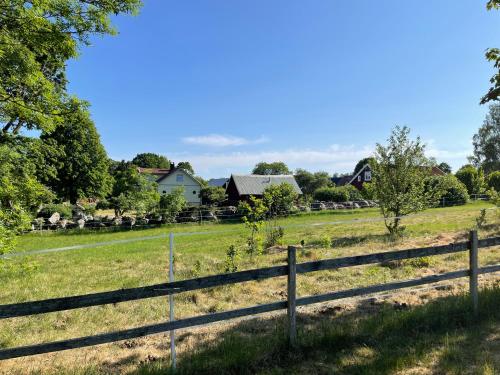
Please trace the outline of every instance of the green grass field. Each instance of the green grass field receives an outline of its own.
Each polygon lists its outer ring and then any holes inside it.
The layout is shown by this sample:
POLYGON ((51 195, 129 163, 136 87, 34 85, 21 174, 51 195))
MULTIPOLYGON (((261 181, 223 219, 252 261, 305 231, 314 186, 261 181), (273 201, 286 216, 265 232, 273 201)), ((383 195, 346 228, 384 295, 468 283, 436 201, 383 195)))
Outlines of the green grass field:
MULTIPOLYGON (((167 280, 168 238, 159 238, 15 258, 8 261, 8 265, 22 264, 22 267, 8 267, 0 276, 0 282, 7 287, 2 289, 0 304, 37 300, 160 283, 167 280)), ((305 248, 298 253, 298 262, 334 257, 453 242, 465 239, 481 209, 492 207, 488 203, 476 202, 465 206, 431 209, 403 221, 406 228, 406 235, 396 242, 389 241, 382 220, 369 221, 381 217, 376 209, 324 212, 302 215, 281 219, 279 223, 285 228, 284 245, 305 242, 305 248)), ((175 264, 176 280, 224 272, 226 250, 231 244, 244 245, 248 231, 241 223, 227 224, 182 225, 152 229, 116 232, 83 232, 28 234, 19 238, 17 251, 21 252, 130 239, 167 234, 171 231, 175 234, 175 264)), ((167 317, 168 303, 166 298, 155 298, 146 300, 5 320, 0 328, 0 347, 11 347, 118 330, 164 321, 167 317)), ((298 296, 416 277, 464 268, 468 265, 466 254, 455 254, 399 264, 391 267, 376 265, 301 275, 298 280, 298 296)), ((268 280, 216 288, 181 294, 175 297, 177 318, 243 307, 282 299, 287 286, 285 277, 268 280)), ((167 353, 165 341, 160 345, 157 338, 143 339, 135 357, 130 355, 130 350, 117 343, 86 349, 32 358, 6 361, 0 365, 0 370, 16 368, 35 371, 41 367, 48 371, 57 372, 76 364, 68 358, 91 358, 102 366, 119 358, 123 359, 123 364, 108 369, 134 367, 146 352, 167 353), (52 358, 49 365, 42 358, 52 358)), ((286 253, 279 252, 253 257, 243 254, 238 265, 239 270, 261 267, 285 263, 286 253)), ((481 253, 480 260, 482 265, 500 263, 500 253, 497 249, 481 253)), ((490 225, 480 232, 480 238, 499 234, 498 225, 490 225)), ((490 211, 488 219, 490 223, 499 219, 490 211)))

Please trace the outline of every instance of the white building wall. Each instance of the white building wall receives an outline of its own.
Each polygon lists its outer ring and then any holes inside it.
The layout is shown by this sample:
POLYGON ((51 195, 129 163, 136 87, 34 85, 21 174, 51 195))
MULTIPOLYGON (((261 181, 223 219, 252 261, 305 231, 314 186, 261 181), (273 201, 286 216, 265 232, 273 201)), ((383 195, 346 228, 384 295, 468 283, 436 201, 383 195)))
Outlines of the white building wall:
POLYGON ((184 188, 184 195, 186 200, 188 204, 197 206, 201 204, 201 184, 197 181, 187 173, 182 170, 177 170, 166 177, 158 183, 158 192, 161 194, 168 194, 172 192, 175 188, 182 187, 184 188))

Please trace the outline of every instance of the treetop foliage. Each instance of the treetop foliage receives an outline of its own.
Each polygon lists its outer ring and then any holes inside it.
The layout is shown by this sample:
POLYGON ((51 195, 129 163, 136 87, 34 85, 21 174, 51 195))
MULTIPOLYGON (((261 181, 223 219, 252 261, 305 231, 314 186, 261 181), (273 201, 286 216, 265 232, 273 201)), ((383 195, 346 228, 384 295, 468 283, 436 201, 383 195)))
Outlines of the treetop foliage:
POLYGON ((49 132, 62 122, 64 114, 73 111, 83 103, 66 93, 66 61, 78 55, 80 45, 89 45, 91 34, 114 34, 115 30, 110 21, 110 16, 122 13, 137 13, 141 0, 46 0, 42 1, 4 0, 0 7, 0 123, 3 123, 0 135, 11 133, 16 134, 23 128, 43 130, 49 132))
POLYGON ((470 159, 474 166, 482 168, 486 174, 496 170, 500 170, 500 104, 492 104, 489 108, 489 113, 487 114, 483 124, 473 138, 473 144, 474 148, 473 155, 470 159))
POLYGON ((361 159, 356 165, 354 169, 353 174, 355 174, 359 172, 366 164, 369 164, 370 166, 376 161, 374 157, 368 157, 361 159))
POLYGON ((253 169, 252 173, 258 175, 288 175, 292 174, 287 165, 283 162, 273 162, 269 163, 265 162, 260 162, 253 169))
POLYGON ((131 162, 135 165, 142 168, 158 168, 167 169, 170 167, 170 163, 168 159, 164 156, 157 154, 147 152, 149 153, 140 153, 135 156, 131 162))
MULTIPOLYGON (((490 48, 486 51, 485 56, 488 61, 492 62, 494 67, 497 71, 490 79, 491 86, 488 91, 481 99, 480 103, 484 104, 491 101, 497 101, 500 95, 500 48, 490 48)), ((487 10, 498 10, 500 7, 500 0, 489 0, 486 5, 487 10)))

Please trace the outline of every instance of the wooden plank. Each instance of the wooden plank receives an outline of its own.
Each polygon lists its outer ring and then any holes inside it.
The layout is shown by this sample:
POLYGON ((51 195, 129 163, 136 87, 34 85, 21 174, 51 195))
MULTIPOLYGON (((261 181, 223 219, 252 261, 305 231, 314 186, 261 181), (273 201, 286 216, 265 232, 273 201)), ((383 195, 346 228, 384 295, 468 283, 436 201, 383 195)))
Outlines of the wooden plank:
MULTIPOLYGON (((0 319, 52 312, 135 300, 170 295, 183 292, 249 281, 256 281, 279 276, 287 275, 287 266, 275 266, 266 268, 243 271, 227 274, 208 276, 200 278, 159 284, 143 287, 133 288, 76 296, 57 298, 45 300, 4 305, 0 305, 0 319)), ((303 273, 368 264, 419 257, 452 253, 467 250, 468 241, 453 244, 433 247, 386 252, 350 257, 331 259, 297 264, 297 273, 303 273)), ((493 246, 494 241, 482 242, 488 246, 493 246)))
POLYGON ((243 282, 261 280, 278 276, 283 276, 287 274, 287 265, 271 267, 203 277, 199 278, 159 284, 143 287, 134 288, 76 296, 57 298, 40 301, 27 302, 4 305, 0 305, 0 319, 60 311, 99 305, 116 303, 135 300, 169 295, 189 291, 218 286, 243 282))
POLYGON ((134 338, 165 332, 172 330, 196 326, 247 316, 254 315, 280 310, 286 309, 287 305, 286 301, 282 301, 268 304, 200 316, 146 326, 92 336, 27 346, 0 350, 0 360, 45 353, 85 347, 134 338))
POLYGON ((478 314, 478 257, 478 237, 477 232, 478 231, 474 230, 469 233, 470 244, 469 255, 469 280, 470 292, 472 303, 474 316, 478 314))
POLYGON ((287 309, 289 336, 289 343, 292 347, 296 345, 297 334, 296 321, 296 248, 292 246, 288 246, 288 254, 287 261, 288 265, 287 290, 287 309))
POLYGON ((452 244, 432 247, 411 249, 377 253, 350 257, 338 258, 297 264, 297 273, 304 273, 331 269, 335 269, 384 262, 388 261, 408 259, 427 256, 440 255, 464 251, 468 249, 468 242, 461 242, 452 244))
POLYGON ((478 274, 484 274, 488 273, 499 272, 500 270, 500 264, 498 265, 487 266, 480 268, 478 268, 478 274))
POLYGON ((299 298, 297 300, 297 306, 302 306, 322 302, 346 298, 381 292, 428 284, 446 280, 454 279, 469 276, 469 270, 461 270, 437 275, 427 276, 422 278, 395 282, 390 283, 358 288, 318 295, 299 298))
POLYGON ((478 247, 481 248, 491 247, 500 245, 500 237, 491 237, 493 238, 482 239, 478 241, 478 247))

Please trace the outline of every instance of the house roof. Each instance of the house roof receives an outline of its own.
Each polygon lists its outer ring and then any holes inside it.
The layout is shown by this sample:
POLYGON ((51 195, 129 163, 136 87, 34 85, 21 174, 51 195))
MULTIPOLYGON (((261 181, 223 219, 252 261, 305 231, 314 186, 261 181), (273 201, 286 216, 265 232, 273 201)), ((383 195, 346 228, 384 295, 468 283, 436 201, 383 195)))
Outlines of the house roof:
POLYGON ((274 185, 278 185, 282 183, 288 183, 293 187, 297 194, 303 194, 293 175, 232 175, 231 178, 234 182, 239 195, 262 195, 267 187, 274 185))
POLYGON ((357 173, 353 175, 351 179, 347 182, 349 184, 353 182, 357 177, 357 176, 361 174, 361 172, 365 170, 367 168, 365 167, 370 167, 370 165, 368 163, 364 165, 357 173))
POLYGON ((216 179, 211 179, 208 181, 208 185, 211 186, 222 187, 225 185, 228 180, 228 178, 218 178, 216 179))
POLYGON ((333 176, 332 181, 336 186, 343 186, 347 184, 348 184, 352 177, 352 175, 347 175, 345 176, 338 177, 334 177, 333 176))
POLYGON ((159 177, 156 181, 156 183, 158 183, 172 174, 177 171, 182 171, 196 182, 201 185, 201 183, 198 179, 197 177, 196 177, 188 171, 186 169, 174 167, 175 168, 171 168, 168 173, 159 176, 159 177))
POLYGON ((170 169, 158 168, 144 168, 138 167, 137 169, 139 173, 151 174, 155 175, 160 176, 166 175, 170 173, 170 169))

